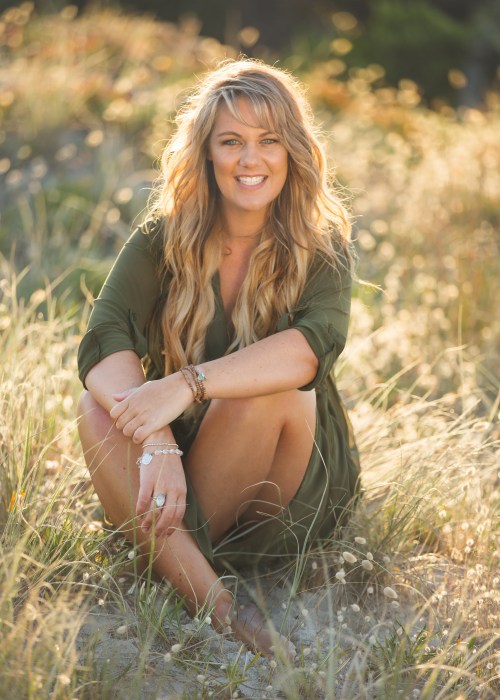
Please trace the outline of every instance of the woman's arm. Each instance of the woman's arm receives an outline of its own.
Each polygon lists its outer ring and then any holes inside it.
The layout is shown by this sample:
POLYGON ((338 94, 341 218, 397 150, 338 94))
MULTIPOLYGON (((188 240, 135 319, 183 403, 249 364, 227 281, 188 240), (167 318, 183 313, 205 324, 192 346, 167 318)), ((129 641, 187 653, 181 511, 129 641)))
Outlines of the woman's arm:
MULTIPOLYGON (((296 329, 289 329, 266 338, 232 354, 200 365, 206 376, 207 397, 212 398, 242 398, 272 394, 304 386, 313 380, 318 366, 318 359, 303 334, 296 329)), ((115 398, 119 401, 109 413, 116 421, 116 427, 138 444, 143 443, 151 434, 169 424, 189 406, 193 399, 191 392, 180 371, 160 380, 148 382, 135 391, 116 394, 115 398)))
POLYGON ((140 359, 134 351, 124 350, 108 355, 90 369, 86 377, 86 387, 94 399, 109 412, 117 402, 113 395, 118 392, 136 388, 145 383, 146 380, 140 359))
POLYGON ((207 377, 206 383, 207 395, 211 398, 225 398, 248 397, 266 395, 301 387, 313 380, 317 370, 318 360, 305 337, 299 330, 290 329, 275 334, 229 355, 207 363, 203 363, 202 367, 207 377))
MULTIPOLYGON (((171 534, 182 525, 186 504, 186 483, 180 456, 173 454, 155 456, 150 465, 140 467, 140 485, 136 507, 136 515, 142 519, 141 526, 144 532, 150 533, 153 522, 151 503, 154 495, 161 493, 167 494, 167 502, 155 520, 155 535, 159 536, 171 534)), ((118 402, 112 396, 120 391, 137 389, 146 382, 141 363, 134 351, 120 351, 106 357, 93 367, 87 374, 86 383, 88 390, 96 401, 108 411, 118 402)), ((175 438, 168 424, 148 436, 151 442, 166 443, 175 443, 175 438)), ((155 448, 144 448, 148 451, 155 448)))

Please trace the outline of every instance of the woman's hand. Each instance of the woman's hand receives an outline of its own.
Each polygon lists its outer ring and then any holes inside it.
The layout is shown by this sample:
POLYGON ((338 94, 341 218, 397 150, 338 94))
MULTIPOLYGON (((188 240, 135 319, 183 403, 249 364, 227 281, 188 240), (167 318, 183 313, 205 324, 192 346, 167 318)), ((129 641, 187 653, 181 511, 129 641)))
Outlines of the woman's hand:
POLYGON ((150 381, 136 388, 112 395, 118 403, 110 410, 110 416, 115 422, 117 428, 123 432, 124 436, 132 439, 134 443, 140 444, 146 441, 152 433, 165 427, 183 413, 193 400, 192 392, 180 373, 175 373, 160 380, 150 381))
MULTIPOLYGON (((142 519, 141 528, 148 535, 153 535, 153 526, 155 537, 163 537, 171 535, 174 531, 180 527, 186 508, 186 481, 182 464, 179 455, 154 455, 152 460, 149 464, 140 466, 140 485, 136 509, 137 516, 142 519), (159 507, 154 503, 154 498, 162 494, 167 497, 163 507, 159 507)), ((152 452, 160 447, 145 448, 145 452, 152 452)))

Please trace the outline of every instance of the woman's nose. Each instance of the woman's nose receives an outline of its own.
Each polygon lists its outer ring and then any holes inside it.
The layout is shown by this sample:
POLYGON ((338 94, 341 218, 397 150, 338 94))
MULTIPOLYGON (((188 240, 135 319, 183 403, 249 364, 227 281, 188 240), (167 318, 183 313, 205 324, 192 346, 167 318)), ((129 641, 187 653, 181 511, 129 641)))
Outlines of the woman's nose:
POLYGON ((240 156, 240 164, 246 167, 252 166, 258 162, 259 158, 258 149, 256 145, 252 144, 245 144, 241 151, 240 156))

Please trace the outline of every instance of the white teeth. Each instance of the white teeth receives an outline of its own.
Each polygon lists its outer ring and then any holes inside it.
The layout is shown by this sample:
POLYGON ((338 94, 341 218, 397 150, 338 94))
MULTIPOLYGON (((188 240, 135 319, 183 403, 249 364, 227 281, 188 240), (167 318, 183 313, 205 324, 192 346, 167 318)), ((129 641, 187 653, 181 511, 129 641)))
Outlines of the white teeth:
POLYGON ((257 176, 255 177, 239 177, 237 178, 240 183, 247 185, 256 185, 261 183, 266 178, 263 176, 257 176))

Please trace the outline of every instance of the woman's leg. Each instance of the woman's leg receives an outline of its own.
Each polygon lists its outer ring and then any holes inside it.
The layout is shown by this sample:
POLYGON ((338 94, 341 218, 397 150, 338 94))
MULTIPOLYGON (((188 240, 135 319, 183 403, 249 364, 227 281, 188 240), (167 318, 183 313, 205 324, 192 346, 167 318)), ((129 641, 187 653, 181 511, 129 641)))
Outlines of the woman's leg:
POLYGON ((313 448, 316 417, 316 391, 304 392, 294 390, 272 395, 247 399, 213 400, 203 420, 185 464, 202 510, 208 520, 212 542, 217 541, 236 522, 240 523, 275 515, 290 502, 298 490, 305 474, 313 448))
MULTIPOLYGON (((85 458, 94 486, 107 515, 115 525, 119 526, 128 539, 140 546, 142 553, 142 566, 147 565, 152 547, 151 539, 141 530, 140 521, 135 519, 135 510, 139 487, 139 472, 135 463, 142 450, 116 430, 109 415, 92 397, 87 391, 80 398, 78 409, 78 427, 85 458)), ((230 614, 233 604, 233 598, 225 588, 189 533, 184 530, 178 530, 169 537, 154 541, 154 568, 157 574, 169 580, 186 602, 193 614, 205 603, 216 606, 222 624, 226 616, 230 614)))
MULTIPOLYGON (((235 472, 243 473, 235 465, 247 466, 243 460, 245 450, 255 443, 254 454, 257 468, 251 469, 243 481, 236 479, 223 490, 210 489, 202 496, 203 485, 198 478, 195 488, 206 511, 214 514, 215 530, 221 533, 235 521, 238 510, 248 508, 247 501, 257 497, 274 504, 286 505, 300 485, 312 447, 315 413, 315 397, 302 400, 300 392, 285 392, 298 395, 288 420, 284 408, 287 403, 285 394, 261 399, 242 400, 237 406, 230 407, 234 402, 213 402, 203 422, 196 444, 203 448, 206 429, 211 437, 224 439, 224 424, 235 418, 247 440, 229 440, 226 446, 228 459, 232 449, 236 450, 235 460, 221 459, 219 475, 212 466, 209 473, 217 480, 226 479, 231 462, 235 472), (293 430, 310 435, 309 446, 293 439, 293 430), (300 468, 290 469, 290 462, 298 462, 295 449, 303 452, 300 468), (281 502, 275 486, 257 483, 265 480, 276 481, 281 493, 281 502), (307 428, 306 419, 312 422, 311 433, 307 428), (255 409, 259 410, 259 420, 255 418, 255 409), (266 408, 272 410, 266 420, 266 408)), ((152 544, 134 519, 139 483, 135 462, 141 450, 115 429, 109 415, 88 393, 84 392, 79 403, 79 430, 86 461, 96 490, 108 516, 130 539, 140 545, 147 562, 152 544)), ((186 602, 192 613, 205 603, 215 608, 213 616, 220 629, 232 611, 233 600, 188 532, 180 529, 168 538, 155 542, 154 569, 161 576, 169 580, 186 602)), ((269 653, 273 640, 256 611, 248 610, 232 620, 233 632, 242 640, 264 653, 269 653)), ((286 654, 293 655, 293 648, 283 637, 278 640, 286 654)), ((201 474, 201 470, 191 466, 191 475, 201 474)), ((206 464, 217 465, 216 460, 210 459, 206 464)), ((190 465, 196 464, 190 452, 190 465)), ((209 440, 204 447, 211 449, 209 440)))

